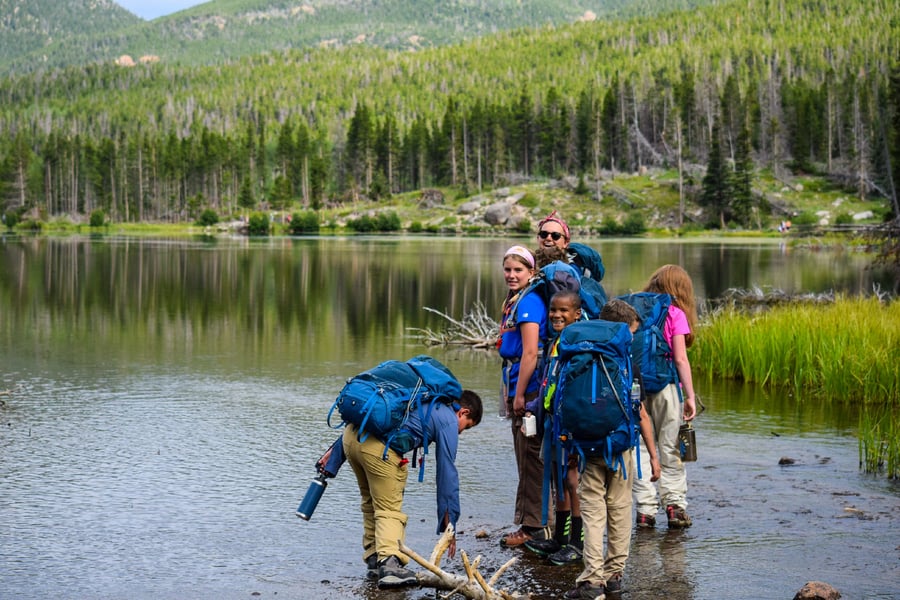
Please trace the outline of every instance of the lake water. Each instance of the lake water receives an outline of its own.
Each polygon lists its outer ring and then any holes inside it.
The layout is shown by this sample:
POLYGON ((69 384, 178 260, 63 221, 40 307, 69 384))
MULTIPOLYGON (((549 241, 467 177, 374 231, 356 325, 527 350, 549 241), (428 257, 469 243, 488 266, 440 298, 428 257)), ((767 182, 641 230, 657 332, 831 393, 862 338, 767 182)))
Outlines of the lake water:
MULTIPOLYGON (((0 237, 0 392, 0 468, 0 598, 427 598, 428 591, 380 592, 362 579, 358 493, 349 469, 332 480, 311 522, 293 515, 314 471, 312 463, 336 435, 325 423, 326 413, 345 378, 384 360, 428 352, 440 359, 486 400, 486 420, 462 437, 459 460, 463 508, 458 549, 481 556, 488 574, 514 555, 521 557, 500 586, 553 599, 571 586, 578 569, 551 568, 520 551, 499 549, 499 536, 511 526, 515 473, 507 423, 496 417, 499 361, 489 352, 425 347, 409 335, 409 327, 442 327, 440 318, 422 309, 430 306, 458 318, 477 301, 497 310, 504 292, 499 261, 512 240, 421 238, 357 238, 169 240, 0 237)), ((626 576, 626 598, 790 598, 808 580, 827 580, 850 598, 895 598, 900 580, 900 492, 896 484, 859 473, 853 409, 797 401, 778 393, 698 376, 697 388, 708 409, 697 421, 700 459, 689 467, 689 508, 695 523, 690 530, 637 532, 626 576), (797 459, 791 468, 777 465, 783 455, 797 459)), ((648 242, 596 240, 607 267, 606 288, 612 295, 639 289, 655 266, 676 261, 693 273, 698 297, 714 297, 731 287, 769 286, 790 292, 865 291, 890 285, 857 254, 795 251, 771 242, 648 242)), ((428 556, 435 540, 433 471, 422 484, 412 479, 407 489, 408 545, 428 556)))

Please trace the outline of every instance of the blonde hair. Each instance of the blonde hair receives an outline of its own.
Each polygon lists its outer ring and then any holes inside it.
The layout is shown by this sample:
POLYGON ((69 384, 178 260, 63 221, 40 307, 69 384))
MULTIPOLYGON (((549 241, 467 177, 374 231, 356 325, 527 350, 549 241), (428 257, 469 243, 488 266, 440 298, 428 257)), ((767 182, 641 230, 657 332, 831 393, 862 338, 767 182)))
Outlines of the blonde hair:
POLYGON ((691 331, 685 338, 686 347, 690 347, 693 343, 698 320, 696 302, 694 295, 692 280, 688 274, 682 267, 672 264, 668 264, 660 267, 652 274, 644 290, 648 292, 669 294, 672 298, 672 302, 686 314, 691 331))

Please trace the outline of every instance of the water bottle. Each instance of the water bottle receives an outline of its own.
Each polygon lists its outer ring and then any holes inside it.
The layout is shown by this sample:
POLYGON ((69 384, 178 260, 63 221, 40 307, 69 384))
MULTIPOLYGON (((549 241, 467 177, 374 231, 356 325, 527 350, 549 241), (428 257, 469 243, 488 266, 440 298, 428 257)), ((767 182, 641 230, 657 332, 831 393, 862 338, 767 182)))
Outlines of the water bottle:
POLYGON ((640 403, 641 397, 641 388, 639 383, 635 380, 632 385, 630 397, 633 405, 640 403))
POLYGON ((320 473, 313 479, 296 512, 297 516, 305 520, 309 521, 316 508, 318 503, 322 496, 327 486, 326 478, 324 474, 320 473))
POLYGON ((678 434, 681 458, 683 462, 692 462, 697 460, 696 433, 691 422, 687 422, 680 426, 678 434))

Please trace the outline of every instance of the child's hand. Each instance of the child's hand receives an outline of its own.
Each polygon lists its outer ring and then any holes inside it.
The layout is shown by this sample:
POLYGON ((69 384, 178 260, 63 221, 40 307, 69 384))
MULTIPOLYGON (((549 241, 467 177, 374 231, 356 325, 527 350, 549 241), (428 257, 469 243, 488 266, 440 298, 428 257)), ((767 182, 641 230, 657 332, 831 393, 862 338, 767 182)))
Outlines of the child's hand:
POLYGON ((683 419, 687 422, 693 420, 696 415, 696 401, 694 396, 686 396, 684 402, 683 415, 683 419))
POLYGON ((519 395, 517 394, 514 399, 513 404, 513 411, 516 416, 524 416, 525 410, 525 402, 524 395, 519 395))
POLYGON ((655 482, 658 481, 661 475, 661 468, 660 463, 658 457, 651 457, 651 482, 655 482))

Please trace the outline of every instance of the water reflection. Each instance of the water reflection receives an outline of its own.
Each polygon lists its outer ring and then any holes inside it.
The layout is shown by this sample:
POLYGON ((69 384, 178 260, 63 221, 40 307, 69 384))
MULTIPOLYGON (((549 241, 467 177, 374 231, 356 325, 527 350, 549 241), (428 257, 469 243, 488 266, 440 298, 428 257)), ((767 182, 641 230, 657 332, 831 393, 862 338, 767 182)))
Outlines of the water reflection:
MULTIPOLYGON (((301 521, 292 514, 312 474, 312 462, 335 436, 323 420, 344 378, 390 357, 407 357, 426 350, 406 335, 408 328, 442 325, 423 305, 459 316, 477 300, 498 308, 504 289, 497 262, 510 241, 382 238, 177 241, 102 239, 3 238, 0 248, 0 390, 14 390, 0 410, 0 595, 21 598, 246 598, 254 593, 283 598, 393 598, 361 581, 359 499, 349 471, 330 484, 312 522, 301 521)), ((708 408, 698 424, 700 460, 688 470, 696 525, 677 538, 662 528, 636 540, 627 576, 631 598, 665 595, 675 600, 729 596, 760 597, 777 588, 777 597, 788 597, 808 579, 832 580, 865 598, 888 597, 896 582, 895 557, 882 551, 898 540, 898 493, 890 484, 858 474, 853 411, 699 376, 697 387, 708 408), (846 521, 844 508, 854 503, 872 520, 846 521), (798 459, 794 469, 779 468, 780 455, 798 459)), ((769 285, 795 291, 868 288, 859 256, 786 255, 776 246, 748 243, 702 244, 602 241, 609 291, 616 293, 638 288, 658 263, 681 262, 698 277, 698 294, 713 295, 730 286, 769 285)), ((511 525, 514 469, 507 423, 496 418, 498 362, 492 353, 436 348, 429 350, 486 399, 486 420, 462 438, 459 464, 464 512, 459 545, 493 571, 517 552, 499 549, 498 538, 511 525)), ((410 483, 406 498, 409 545, 427 554, 434 541, 434 479, 410 483)), ((501 583, 508 588, 532 588, 539 598, 554 598, 570 586, 577 572, 554 570, 528 556, 501 583)), ((434 597, 432 592, 413 591, 404 598, 434 597)))

